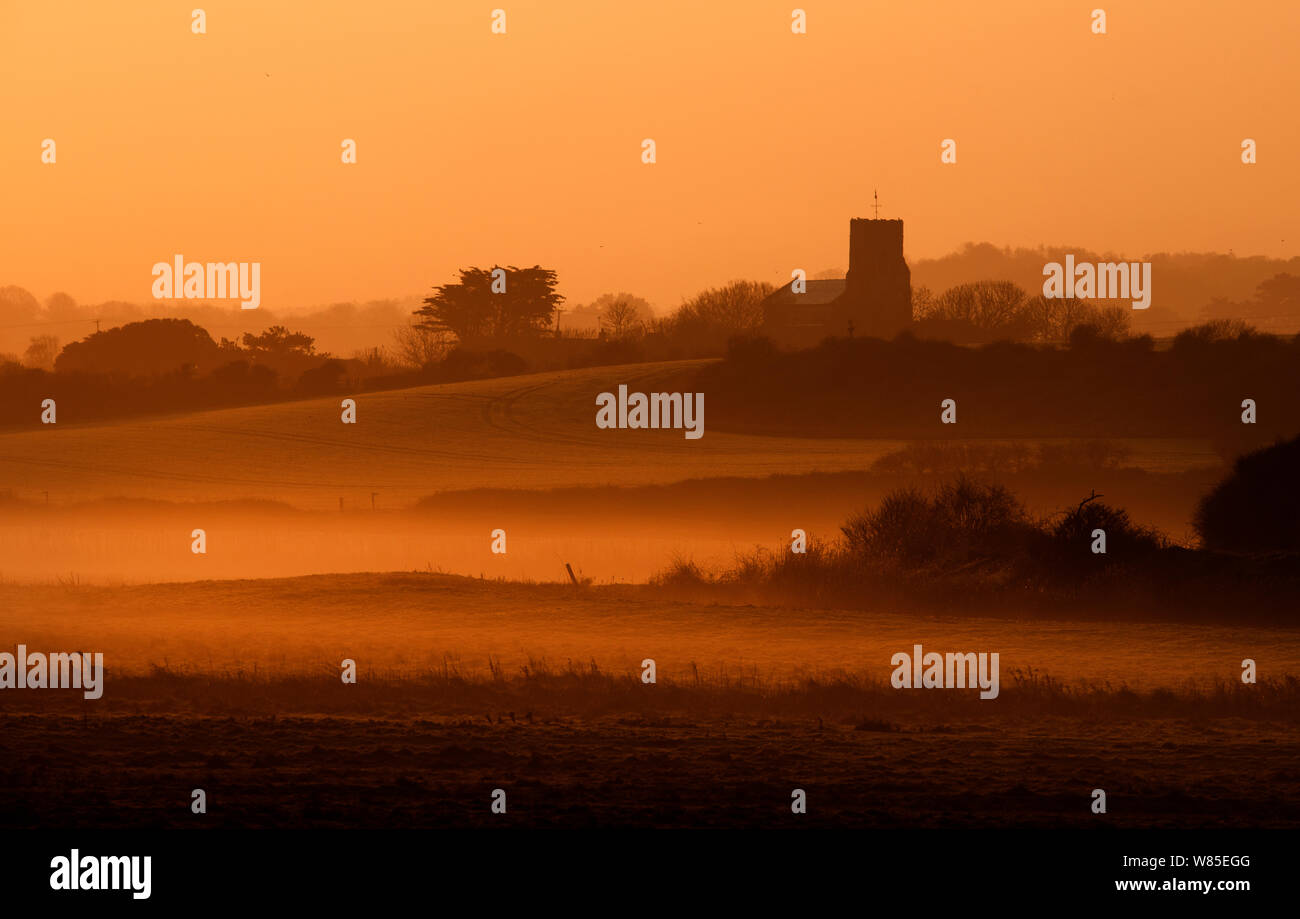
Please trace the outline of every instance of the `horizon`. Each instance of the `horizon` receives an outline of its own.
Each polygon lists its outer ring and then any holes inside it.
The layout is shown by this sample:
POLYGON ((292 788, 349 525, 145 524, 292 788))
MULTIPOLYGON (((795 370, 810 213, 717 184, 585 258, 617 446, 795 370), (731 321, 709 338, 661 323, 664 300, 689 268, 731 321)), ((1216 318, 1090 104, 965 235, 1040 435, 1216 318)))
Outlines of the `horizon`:
POLYGON ((613 10, 585 1, 541 14, 537 2, 511 5, 506 35, 491 34, 487 9, 434 10, 398 2, 384 19, 341 2, 319 4, 306 16, 238 1, 208 10, 207 34, 190 34, 187 11, 90 9, 62 4, 0 11, 5 57, 16 73, 44 74, 7 100, 12 128, 0 150, 16 232, 0 250, 0 278, 34 292, 66 292, 79 302, 148 301, 151 265, 177 251, 200 261, 262 261, 265 307, 283 312, 328 303, 399 299, 449 281, 466 264, 543 264, 558 271, 570 304, 626 289, 666 311, 700 290, 740 277, 781 284, 796 266, 814 274, 845 259, 847 217, 868 215, 878 188, 884 217, 904 219, 909 262, 943 258, 971 239, 996 238, 1014 250, 1044 239, 1072 239, 1091 252, 1251 252, 1267 258, 1293 258, 1287 203, 1300 194, 1296 157, 1300 132, 1284 100, 1299 85, 1285 37, 1300 26, 1300 10, 1279 1, 1244 10, 1224 2, 1191 14, 1174 1, 1108 4, 1108 34, 1090 34, 1087 9, 1047 9, 1019 0, 996 8, 954 9, 931 2, 875 11, 829 2, 808 11, 808 34, 792 35, 789 8, 724 1, 707 9, 640 2, 613 10), (1260 145, 1257 164, 1240 163, 1240 142, 1249 136, 1260 145), (1214 63, 1187 75, 1176 68, 1188 53, 1214 63), (347 34, 366 34, 340 58, 329 43, 347 34), (655 164, 642 164, 640 143, 649 136, 658 144, 655 164), (339 162, 343 138, 357 141, 357 163, 339 162), (57 141, 57 162, 40 162, 42 139, 57 141), (957 163, 940 163, 940 143, 957 142, 957 163), (527 146, 502 142, 523 129, 527 146))
MULTIPOLYGON (((988 240, 966 240, 949 251, 938 255, 913 259, 905 253, 909 267, 928 266, 963 257, 978 249, 992 249, 1001 255, 1013 257, 1034 254, 1074 253, 1110 261, 1121 261, 1208 257, 1224 258, 1240 262, 1263 261, 1285 265, 1300 260, 1300 253, 1288 256, 1273 256, 1260 253, 1243 254, 1230 251, 1196 250, 1156 251, 1137 253, 1049 243, 1026 245, 999 244, 988 240)), ((171 306, 181 312, 194 307, 226 309, 234 316, 254 317, 243 312, 237 301, 205 298, 149 298, 130 300, 118 298, 83 300, 65 287, 37 290, 9 278, 0 278, 0 288, 17 287, 30 293, 43 305, 48 298, 57 294, 68 294, 81 309, 115 302, 164 310, 171 306)), ((424 290, 362 296, 346 300, 334 299, 259 307, 259 311, 285 317, 306 315, 344 306, 361 307, 382 304, 397 304, 424 300, 439 283, 454 283, 458 269, 454 269, 446 280, 431 284, 424 290)), ((648 301, 656 317, 667 316, 701 291, 748 279, 739 276, 713 279, 677 303, 671 304, 648 301)), ((565 294, 565 312, 577 306, 587 308, 602 296, 625 294, 640 296, 636 291, 615 285, 589 298, 578 299, 565 294)), ((808 280, 842 278, 847 271, 847 264, 831 264, 819 269, 808 269, 808 280)), ((34 327, 43 323, 25 323, 5 328, 34 327)), ((566 288, 562 275, 556 289, 563 294, 566 288)), ((1037 290, 1027 288, 1026 293, 1032 296, 1037 290)), ((994 280, 971 276, 969 280, 994 280)), ((847 246, 841 262, 847 262, 847 246)))

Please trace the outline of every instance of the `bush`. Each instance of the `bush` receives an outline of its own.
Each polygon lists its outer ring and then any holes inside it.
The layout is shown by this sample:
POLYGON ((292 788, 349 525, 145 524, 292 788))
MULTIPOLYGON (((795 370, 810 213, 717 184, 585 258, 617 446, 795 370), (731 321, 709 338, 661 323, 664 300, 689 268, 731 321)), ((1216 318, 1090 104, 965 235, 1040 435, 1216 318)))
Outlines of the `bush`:
POLYGON ((1201 500, 1194 517, 1195 530, 1206 548, 1242 552, 1300 552, 1300 491, 1296 485, 1297 471, 1300 467, 1300 437, 1240 457, 1235 463, 1232 473, 1201 500))
POLYGON ((932 498, 914 488, 896 489, 885 496, 877 508, 857 513, 842 528, 850 553, 892 559, 910 564, 941 560, 959 562, 1020 547, 1033 531, 1024 508, 1012 493, 1001 485, 982 483, 959 475, 954 481, 943 484, 932 498))
POLYGON ((1064 513, 1052 528, 1051 535, 1060 559, 1066 562, 1093 562, 1099 558, 1128 560, 1157 551, 1164 546, 1164 540, 1155 530, 1135 524, 1125 510, 1089 500, 1064 513), (1105 531, 1106 551, 1105 556, 1092 553, 1093 533, 1098 529, 1105 531))
POLYGON ((55 369, 60 373, 124 373, 130 375, 148 376, 166 373, 187 364, 206 369, 217 366, 221 362, 222 350, 204 329, 185 319, 159 318, 130 323, 91 334, 84 339, 68 344, 55 360, 55 369))
POLYGON ((921 560, 929 557, 937 541, 936 520, 929 502, 917 488, 894 489, 884 497, 877 508, 865 510, 851 517, 841 529, 851 553, 904 560, 921 560))

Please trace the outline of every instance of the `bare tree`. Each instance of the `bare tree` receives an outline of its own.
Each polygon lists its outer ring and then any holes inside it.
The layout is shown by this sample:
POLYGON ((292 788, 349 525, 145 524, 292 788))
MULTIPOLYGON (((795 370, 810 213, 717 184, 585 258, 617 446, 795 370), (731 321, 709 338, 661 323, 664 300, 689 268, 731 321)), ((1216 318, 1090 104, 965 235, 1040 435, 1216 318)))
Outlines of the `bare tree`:
POLYGON ((443 360, 456 337, 447 331, 430 328, 414 320, 394 330, 395 348, 397 360, 404 365, 420 368, 443 360))
POLYGON ((566 333, 589 329, 593 335, 598 331, 602 334, 618 337, 627 334, 639 334, 648 330, 654 319, 654 313, 650 303, 643 298, 627 292, 606 292, 589 303, 573 306, 564 313, 563 326, 566 333), (617 320, 612 328, 606 318, 615 304, 620 304, 613 317, 617 320))
POLYGON ((930 318, 965 321, 979 329, 1010 332, 1022 324, 1026 293, 1013 283, 1004 281, 982 281, 959 285, 946 291, 930 308, 930 318))
POLYGON ((757 331, 763 323, 762 301, 776 289, 766 282, 734 281, 722 287, 705 290, 683 304, 671 318, 675 325, 688 328, 699 326, 712 327, 726 334, 747 333, 757 331))
POLYGON ((913 314, 916 319, 926 319, 934 317, 937 301, 931 290, 926 286, 912 288, 912 296, 913 314))
POLYGON ((1024 307, 1025 322, 1030 336, 1037 341, 1067 341, 1075 329, 1085 326, 1091 327, 1099 337, 1112 340, 1122 340, 1130 334, 1131 320, 1131 310, 1121 306, 1099 306, 1074 298, 1049 298, 1039 295, 1027 301, 1024 307))
POLYGON ((23 363, 28 367, 46 370, 53 370, 55 362, 60 350, 58 337, 49 335, 31 337, 30 343, 24 354, 23 363))
POLYGON ((634 303, 627 299, 618 299, 608 304, 601 314, 600 319, 601 327, 608 337, 617 340, 635 337, 643 333, 644 325, 640 312, 634 303))
POLYGON ((1094 315, 1087 324, 1093 326, 1100 337, 1115 341, 1123 340, 1130 335, 1132 318, 1132 312, 1131 307, 1118 306, 1107 306, 1099 308, 1094 308, 1094 315))

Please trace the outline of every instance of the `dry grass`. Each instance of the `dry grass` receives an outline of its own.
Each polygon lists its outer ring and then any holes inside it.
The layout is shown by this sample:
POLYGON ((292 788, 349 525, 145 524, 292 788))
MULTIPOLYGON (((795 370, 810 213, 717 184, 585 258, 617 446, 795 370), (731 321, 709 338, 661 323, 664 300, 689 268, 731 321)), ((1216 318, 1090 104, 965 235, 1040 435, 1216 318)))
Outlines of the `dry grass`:
POLYGON ((1247 718, 1300 723, 1300 679, 1290 675, 1249 685, 1217 678, 1185 681, 1182 686, 1139 689, 1106 681, 1061 681, 1033 668, 1004 670, 998 699, 981 700, 976 690, 899 690, 867 672, 832 672, 796 679, 771 678, 754 671, 702 670, 692 662, 687 676, 645 684, 638 673, 604 671, 595 660, 554 665, 535 659, 512 673, 490 658, 488 674, 463 672, 454 660, 427 671, 361 670, 356 684, 343 684, 333 667, 285 675, 259 669, 207 672, 193 668, 156 667, 147 675, 106 676, 107 691, 101 700, 86 702, 77 691, 5 693, 0 696, 0 714, 77 712, 86 717, 128 713, 271 716, 286 714, 357 715, 392 717, 430 716, 519 722, 577 717, 796 718, 860 725, 940 720, 982 720, 1046 715, 1082 718, 1247 718))

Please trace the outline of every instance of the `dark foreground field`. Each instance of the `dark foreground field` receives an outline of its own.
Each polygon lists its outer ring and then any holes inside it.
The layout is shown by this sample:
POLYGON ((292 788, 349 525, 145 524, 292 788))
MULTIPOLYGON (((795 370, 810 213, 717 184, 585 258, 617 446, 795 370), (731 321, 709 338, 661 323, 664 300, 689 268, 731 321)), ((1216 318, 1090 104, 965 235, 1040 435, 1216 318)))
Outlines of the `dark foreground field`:
POLYGON ((1260 686, 1255 694, 1224 684, 1202 693, 1072 690, 1022 673, 1011 678, 995 702, 948 694, 902 693, 868 682, 805 683, 795 688, 659 685, 589 671, 473 682, 453 678, 323 687, 314 679, 274 682, 157 675, 120 681, 115 702, 101 710, 63 693, 0 711, 0 826, 8 827, 463 827, 468 826, 943 827, 1294 827, 1300 825, 1300 745, 1294 680, 1260 686), (1090 813, 1093 788, 1108 792, 1108 814, 1090 813), (791 790, 807 792, 808 814, 791 814, 791 790), (507 791, 507 814, 490 813, 494 788, 507 791), (191 813, 191 791, 206 790, 208 813, 191 813))
POLYGON ((839 826, 1300 827, 1300 632, 1272 626, 1119 620, 1102 609, 1088 622, 1024 614, 987 618, 879 610, 787 608, 670 600, 654 585, 573 586, 509 583, 416 572, 132 586, 0 585, 0 633, 35 650, 92 649, 104 653, 103 697, 87 701, 78 689, 0 691, 0 828, 78 827, 839 826), (891 656, 917 643, 938 651, 994 651, 1000 653, 1000 693, 990 700, 969 689, 899 690, 890 686, 891 656), (791 791, 807 792, 808 813, 791 814, 791 791), (1242 683, 1242 660, 1258 662, 1259 682, 1242 683), (207 792, 208 813, 191 813, 191 791, 207 792), (1107 793, 1107 814, 1091 813, 1093 789, 1107 793), (342 660, 356 660, 357 683, 341 681, 342 660), (496 788, 506 791, 507 813, 490 812, 496 788), (656 660, 656 683, 640 679, 645 659, 656 660))

